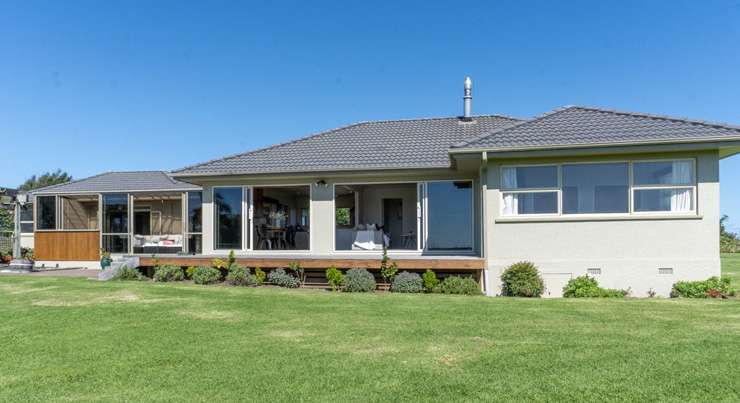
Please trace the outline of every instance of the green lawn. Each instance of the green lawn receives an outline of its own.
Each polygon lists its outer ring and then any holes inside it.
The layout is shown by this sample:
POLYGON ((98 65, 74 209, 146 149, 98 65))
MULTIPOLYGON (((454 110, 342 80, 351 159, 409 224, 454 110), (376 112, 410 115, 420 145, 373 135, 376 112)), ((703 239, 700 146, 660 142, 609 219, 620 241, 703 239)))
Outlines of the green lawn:
POLYGON ((732 278, 733 283, 736 287, 740 287, 740 253, 735 253, 733 254, 722 254, 722 274, 728 276, 732 278))
MULTIPOLYGON (((218 401, 233 400, 274 401, 570 401, 740 401, 740 300, 669 300, 665 299, 589 300, 530 300, 526 299, 385 294, 369 295, 334 294, 322 291, 237 288, 176 284, 100 282, 82 279, 1 276, 0 281, 0 401, 218 401)), ((740 259, 727 259, 728 266, 737 276, 740 259)))

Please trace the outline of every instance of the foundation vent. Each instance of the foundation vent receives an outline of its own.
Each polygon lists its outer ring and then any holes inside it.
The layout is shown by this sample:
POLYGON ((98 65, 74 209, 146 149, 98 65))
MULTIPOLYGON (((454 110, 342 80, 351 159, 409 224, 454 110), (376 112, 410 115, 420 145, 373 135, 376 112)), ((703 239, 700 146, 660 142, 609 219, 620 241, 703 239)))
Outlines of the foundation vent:
POLYGON ((673 268, 659 268, 658 270, 658 274, 663 275, 672 275, 673 273, 673 268))
POLYGON ((602 271, 601 268, 588 268, 587 270, 587 274, 593 276, 601 275, 602 271))

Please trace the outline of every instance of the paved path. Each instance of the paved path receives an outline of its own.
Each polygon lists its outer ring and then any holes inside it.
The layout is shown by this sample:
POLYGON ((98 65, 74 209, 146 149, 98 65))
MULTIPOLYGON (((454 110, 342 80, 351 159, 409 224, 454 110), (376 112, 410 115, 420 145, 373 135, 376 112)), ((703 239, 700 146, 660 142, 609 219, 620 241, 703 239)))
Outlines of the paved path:
MULTIPOLYGON (((56 269, 54 270, 42 270, 34 271, 30 273, 25 273, 21 274, 17 273, 4 273, 0 272, 0 275, 14 275, 37 276, 69 277, 77 277, 96 278, 100 270, 94 269, 56 269)), ((4 267, 0 267, 0 271, 5 268, 4 267)))

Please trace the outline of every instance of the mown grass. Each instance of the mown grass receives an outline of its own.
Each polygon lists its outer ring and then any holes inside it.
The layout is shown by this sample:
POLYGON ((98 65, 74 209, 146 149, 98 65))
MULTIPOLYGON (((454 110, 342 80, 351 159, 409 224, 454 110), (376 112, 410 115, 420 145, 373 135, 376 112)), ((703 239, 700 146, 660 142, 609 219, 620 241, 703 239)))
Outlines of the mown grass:
POLYGON ((591 300, 540 300, 432 295, 355 295, 306 290, 255 289, 173 284, 105 282, 64 278, 0 277, 0 401, 502 401, 740 401, 740 300, 673 300, 661 299, 591 300))
POLYGON ((735 286, 740 287, 740 253, 730 253, 726 254, 722 254, 722 275, 731 277, 732 281, 735 286))

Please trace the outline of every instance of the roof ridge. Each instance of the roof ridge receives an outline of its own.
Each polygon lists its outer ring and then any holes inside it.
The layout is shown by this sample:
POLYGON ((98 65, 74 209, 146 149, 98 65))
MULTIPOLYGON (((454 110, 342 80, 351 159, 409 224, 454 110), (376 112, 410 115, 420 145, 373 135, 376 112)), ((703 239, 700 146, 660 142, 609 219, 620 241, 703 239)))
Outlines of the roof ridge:
POLYGON ((570 109, 577 108, 573 105, 568 105, 551 110, 527 120, 521 120, 510 125, 499 128, 467 140, 454 144, 449 148, 461 148, 467 145, 498 133, 530 123, 541 120, 542 119, 570 109))
POLYGON ((647 118, 675 122, 695 124, 716 128, 737 130, 740 131, 740 126, 731 124, 724 122, 716 122, 693 119, 685 117, 679 117, 638 112, 633 112, 587 106, 571 105, 570 108, 606 113, 629 116, 647 118))
MULTIPOLYGON (((200 166, 239 157, 243 157, 252 154, 288 145, 315 138, 323 135, 327 135, 338 131, 361 125, 379 123, 419 121, 440 120, 459 119, 459 116, 449 116, 447 117, 413 118, 411 119, 390 119, 382 120, 360 121, 326 130, 318 132, 311 133, 302 137, 255 149, 249 151, 241 152, 221 157, 190 165, 170 171, 168 173, 177 175, 180 172, 200 166)), ((513 120, 519 122, 521 119, 510 116, 494 114, 486 115, 474 115, 473 118, 489 118, 489 117, 513 120)))

